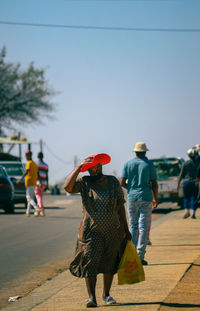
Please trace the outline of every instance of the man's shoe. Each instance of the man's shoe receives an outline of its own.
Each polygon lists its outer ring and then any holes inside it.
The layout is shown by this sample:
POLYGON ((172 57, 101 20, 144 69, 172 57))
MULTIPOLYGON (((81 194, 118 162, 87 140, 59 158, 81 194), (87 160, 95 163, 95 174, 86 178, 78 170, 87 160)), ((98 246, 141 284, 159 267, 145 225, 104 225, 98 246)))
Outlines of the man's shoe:
POLYGON ((196 219, 196 216, 194 215, 191 216, 192 219, 196 219))
POLYGON ((152 243, 148 238, 147 243, 147 245, 151 246, 152 244, 152 243))
POLYGON ((36 217, 40 216, 40 212, 39 211, 35 211, 34 214, 35 218, 36 217))
POLYGON ((187 211, 183 217, 185 219, 189 217, 190 217, 190 213, 188 212, 187 211))
POLYGON ((24 214, 24 217, 30 217, 30 215, 28 214, 24 214))
POLYGON ((110 296, 105 296, 104 295, 103 300, 106 304, 111 305, 116 304, 116 302, 114 298, 110 296))
POLYGON ((147 261, 143 259, 144 260, 141 260, 142 265, 148 265, 148 262, 147 261))
POLYGON ((86 300, 86 307, 97 307, 97 303, 96 302, 93 298, 90 298, 86 300))

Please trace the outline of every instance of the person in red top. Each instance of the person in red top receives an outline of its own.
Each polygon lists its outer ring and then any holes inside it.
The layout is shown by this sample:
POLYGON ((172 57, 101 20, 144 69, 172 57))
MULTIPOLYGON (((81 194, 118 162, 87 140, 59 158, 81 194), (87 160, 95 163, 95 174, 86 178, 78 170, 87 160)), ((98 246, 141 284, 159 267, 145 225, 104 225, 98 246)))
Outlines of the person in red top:
POLYGON ((48 166, 43 160, 43 154, 44 153, 40 152, 38 154, 38 160, 37 164, 38 168, 38 176, 37 183, 35 189, 35 194, 37 201, 40 216, 45 216, 44 208, 43 203, 43 198, 44 192, 47 188, 48 190, 48 166))

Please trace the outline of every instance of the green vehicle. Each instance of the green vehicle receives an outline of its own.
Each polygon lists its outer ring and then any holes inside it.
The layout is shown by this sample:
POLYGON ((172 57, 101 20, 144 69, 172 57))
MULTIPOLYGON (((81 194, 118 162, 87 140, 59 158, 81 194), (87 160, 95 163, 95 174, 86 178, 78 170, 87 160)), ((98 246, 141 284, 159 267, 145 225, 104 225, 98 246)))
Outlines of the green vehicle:
POLYGON ((182 190, 181 186, 179 192, 177 189, 178 177, 184 160, 176 157, 164 157, 162 158, 158 158, 150 159, 156 168, 158 185, 158 199, 160 203, 163 202, 177 202, 178 205, 182 206, 183 196, 182 190))

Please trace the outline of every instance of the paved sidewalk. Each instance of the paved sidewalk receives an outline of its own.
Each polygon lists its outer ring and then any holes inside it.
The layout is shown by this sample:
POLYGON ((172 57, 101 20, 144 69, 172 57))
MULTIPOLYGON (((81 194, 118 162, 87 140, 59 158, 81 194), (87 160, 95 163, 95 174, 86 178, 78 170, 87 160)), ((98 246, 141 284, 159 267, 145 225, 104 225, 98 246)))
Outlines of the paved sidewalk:
MULTIPOLYGON (((105 306, 102 302, 101 298, 102 292, 102 276, 99 275, 97 283, 97 293, 98 309, 103 310, 116 310, 120 311, 127 310, 162 310, 200 310, 200 287, 199 283, 200 271, 200 221, 199 212, 197 212, 197 219, 183 219, 184 210, 180 210, 172 213, 157 220, 153 224, 151 231, 151 238, 153 245, 147 247, 146 259, 150 264, 144 267, 146 277, 146 281, 137 284, 127 285, 117 285, 117 277, 115 276, 111 292, 111 295, 117 300, 118 304, 114 306, 105 306)), ((85 301, 87 294, 84 280, 75 278, 67 270, 35 290, 32 293, 16 302, 11 303, 6 307, 1 310, 10 311, 76 311, 89 310, 85 306, 85 301)))

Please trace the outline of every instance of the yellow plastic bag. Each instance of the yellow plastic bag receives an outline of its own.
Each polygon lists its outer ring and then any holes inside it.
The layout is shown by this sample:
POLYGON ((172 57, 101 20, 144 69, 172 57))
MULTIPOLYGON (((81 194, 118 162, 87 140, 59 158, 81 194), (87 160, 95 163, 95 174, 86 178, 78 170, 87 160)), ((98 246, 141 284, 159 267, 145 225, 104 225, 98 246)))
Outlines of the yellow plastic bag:
POLYGON ((118 275, 118 283, 119 285, 124 284, 130 284, 140 282, 145 280, 145 276, 143 267, 140 259, 138 255, 135 247, 131 241, 127 241, 126 247, 120 262, 117 273, 118 275))

